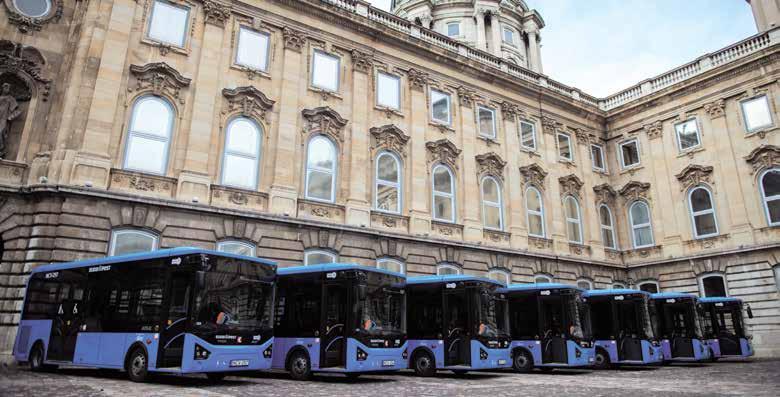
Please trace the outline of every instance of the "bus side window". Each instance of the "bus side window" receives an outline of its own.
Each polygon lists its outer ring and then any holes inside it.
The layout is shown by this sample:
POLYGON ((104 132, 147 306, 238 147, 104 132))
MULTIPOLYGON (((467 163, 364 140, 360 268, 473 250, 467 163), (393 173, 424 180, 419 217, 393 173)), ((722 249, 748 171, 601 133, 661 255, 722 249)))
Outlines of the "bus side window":
POLYGON ((172 283, 170 299, 171 299, 171 303, 169 311, 169 319, 185 317, 188 312, 190 297, 190 281, 189 277, 178 276, 173 278, 172 283))

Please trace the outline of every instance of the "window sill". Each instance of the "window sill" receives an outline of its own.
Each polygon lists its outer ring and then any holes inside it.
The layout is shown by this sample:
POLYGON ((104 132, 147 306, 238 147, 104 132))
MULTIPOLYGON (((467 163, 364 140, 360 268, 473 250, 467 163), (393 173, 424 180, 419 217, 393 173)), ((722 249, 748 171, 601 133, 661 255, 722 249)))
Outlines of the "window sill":
POLYGON ((434 127, 438 129, 443 133, 447 133, 448 132, 453 133, 456 131, 455 130, 451 125, 442 123, 435 121, 430 121, 429 124, 434 127))
POLYGON ((339 100, 343 100, 343 98, 338 92, 316 87, 310 85, 307 90, 314 92, 318 94, 322 97, 323 100, 327 100, 330 98, 334 98, 339 100))
POLYGON ((623 255, 627 258, 631 258, 635 257, 646 258, 652 255, 656 255, 661 253, 662 249, 662 245, 654 245, 628 250, 623 251, 623 255))
POLYGON ((500 142, 495 138, 482 135, 478 135, 478 139, 485 141, 486 144, 491 145, 500 145, 500 142))
POLYGON ((603 176, 609 176, 609 173, 605 170, 604 169, 592 168, 592 169, 594 173, 599 174, 603 176))
POLYGON ((179 46, 177 45, 163 42, 147 37, 146 37, 140 41, 150 46, 158 48, 162 56, 166 56, 168 53, 173 52, 181 55, 188 56, 190 52, 188 48, 179 46))
POLYGON ((533 149, 520 146, 520 151, 525 153, 531 157, 535 156, 537 157, 541 157, 541 156, 536 149, 533 149))
POLYGON ((576 167, 574 160, 570 160, 568 159, 559 157, 558 160, 558 162, 563 164, 567 166, 568 167, 576 167))
POLYGON ((570 253, 576 255, 589 255, 591 254, 591 250, 590 246, 585 245, 581 243, 572 242, 568 242, 569 250, 570 253))
POLYGON ((254 80, 255 77, 260 77, 271 80, 271 75, 266 70, 256 69, 238 64, 231 65, 231 69, 237 70, 242 72, 246 74, 249 80, 254 80))
POLYGON ((395 116, 403 118, 404 114, 398 109, 381 105, 375 105, 374 108, 376 110, 382 112, 386 114, 387 118, 392 118, 390 117, 395 116))
POLYGON ((445 221, 435 220, 431 220, 431 230, 436 234, 449 238, 453 237, 462 238, 463 234, 463 225, 458 224, 445 221))
POLYGON ((483 238, 487 240, 491 241, 495 243, 508 243, 510 240, 511 234, 507 232, 500 230, 496 229, 484 228, 483 231, 483 238))
POLYGON ((644 168, 644 166, 639 164, 630 166, 626 167, 623 167, 620 172, 620 175, 629 174, 633 175, 636 172, 644 168))
POLYGON ((552 249, 554 244, 553 240, 545 237, 539 237, 528 235, 528 244, 529 248, 533 247, 537 249, 552 249))
POLYGON ((768 133, 772 133, 777 131, 780 130, 780 128, 777 127, 773 125, 772 126, 762 127, 746 133, 745 138, 751 138, 757 136, 761 139, 765 138, 768 133))
POLYGON ((691 148, 689 148, 679 152, 677 156, 679 158, 687 156, 692 159, 696 153, 701 152, 705 150, 703 146, 699 145, 698 146, 691 148))
POLYGON ((344 223, 344 218, 345 210, 343 205, 327 202, 300 198, 302 199, 298 199, 298 217, 305 217, 340 223, 344 223))
POLYGON ((718 234, 704 237, 694 238, 690 240, 683 241, 683 244, 689 247, 694 247, 698 246, 698 248, 703 249, 708 249, 713 247, 717 244, 726 240, 730 239, 730 234, 718 234))
POLYGON ((178 184, 178 179, 163 175, 147 173, 140 171, 125 169, 111 168, 110 173, 109 190, 122 190, 131 192, 135 194, 151 195, 169 198, 175 197, 175 191, 178 184))
POLYGON ((237 206, 260 211, 267 211, 268 194, 254 190, 224 185, 211 185, 211 191, 210 204, 217 206, 237 206))
POLYGON ((371 212, 371 226, 374 228, 402 230, 408 229, 409 221, 409 217, 400 214, 382 211, 374 209, 371 212))

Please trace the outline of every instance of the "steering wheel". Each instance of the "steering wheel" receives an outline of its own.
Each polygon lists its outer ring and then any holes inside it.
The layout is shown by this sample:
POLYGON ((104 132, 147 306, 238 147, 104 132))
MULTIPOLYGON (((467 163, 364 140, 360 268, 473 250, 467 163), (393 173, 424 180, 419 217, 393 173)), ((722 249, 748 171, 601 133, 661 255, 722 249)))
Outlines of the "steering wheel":
POLYGON ((547 329, 543 335, 542 339, 548 339, 552 333, 553 331, 550 329, 547 329))

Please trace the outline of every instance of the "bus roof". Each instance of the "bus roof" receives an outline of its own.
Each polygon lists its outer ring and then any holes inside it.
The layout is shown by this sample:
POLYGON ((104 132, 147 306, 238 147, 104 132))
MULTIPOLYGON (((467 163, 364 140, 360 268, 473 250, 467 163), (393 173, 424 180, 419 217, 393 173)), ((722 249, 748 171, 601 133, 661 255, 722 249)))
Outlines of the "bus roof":
POLYGON ((177 248, 163 249, 154 251, 114 256, 89 259, 77 261, 60 263, 55 263, 39 266, 32 270, 32 273, 47 272, 84 267, 134 261, 163 258, 196 254, 204 254, 227 257, 245 260, 276 267, 276 263, 268 260, 252 257, 243 256, 239 255, 192 247, 179 247, 177 248))
POLYGON ((645 295, 649 297, 651 294, 645 291, 630 289, 621 288, 619 289, 609 289, 589 290, 585 292, 584 296, 604 296, 619 295, 640 294, 645 295))
POLYGON ((485 282, 503 286, 503 284, 495 280, 477 276, 450 274, 452 275, 435 275, 411 277, 407 279, 407 285, 435 284, 440 283, 463 281, 474 281, 485 282))
POLYGON ((326 263, 328 264, 323 264, 304 266, 298 266, 282 268, 278 269, 277 274, 282 275, 325 272, 333 271, 352 270, 360 270, 390 275, 405 278, 404 274, 374 267, 356 264, 344 263, 326 263))
POLYGON ((686 299, 695 299, 698 297, 695 295, 686 293, 678 292, 665 292, 661 293, 656 293, 651 295, 651 299, 667 299, 671 298, 686 299))
POLYGON ((518 291, 529 291, 546 290, 569 289, 573 289, 577 290, 584 291, 584 290, 576 286, 566 284, 556 283, 536 283, 534 284, 512 284, 502 289, 500 292, 505 292, 503 293, 518 291))
POLYGON ((699 298, 699 302, 704 303, 742 303, 742 300, 738 298, 730 297, 706 297, 702 298, 699 298))

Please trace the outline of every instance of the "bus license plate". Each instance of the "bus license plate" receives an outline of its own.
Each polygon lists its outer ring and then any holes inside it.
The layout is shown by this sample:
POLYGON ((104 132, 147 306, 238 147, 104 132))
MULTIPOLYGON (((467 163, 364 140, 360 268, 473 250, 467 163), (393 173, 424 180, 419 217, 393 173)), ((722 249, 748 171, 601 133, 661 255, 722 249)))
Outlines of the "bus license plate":
POLYGON ((249 366, 249 360, 231 360, 230 363, 230 367, 244 367, 249 366))
POLYGON ((383 360, 382 365, 384 367, 396 366, 395 365, 395 360, 383 360))
POLYGON ((506 364, 506 360, 504 359, 499 359, 498 362, 499 365, 504 365, 506 364))

